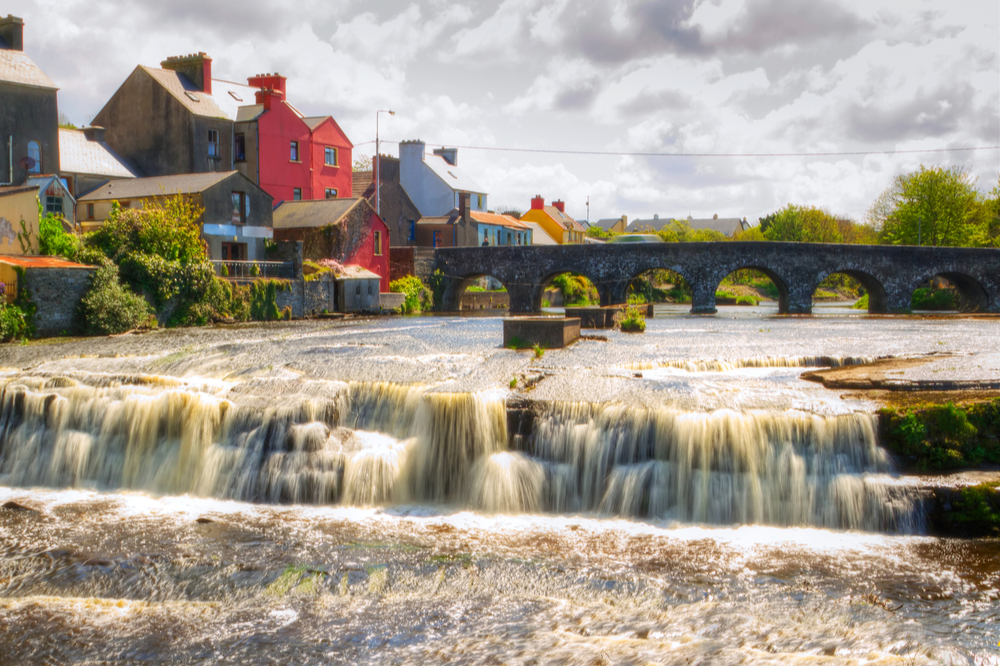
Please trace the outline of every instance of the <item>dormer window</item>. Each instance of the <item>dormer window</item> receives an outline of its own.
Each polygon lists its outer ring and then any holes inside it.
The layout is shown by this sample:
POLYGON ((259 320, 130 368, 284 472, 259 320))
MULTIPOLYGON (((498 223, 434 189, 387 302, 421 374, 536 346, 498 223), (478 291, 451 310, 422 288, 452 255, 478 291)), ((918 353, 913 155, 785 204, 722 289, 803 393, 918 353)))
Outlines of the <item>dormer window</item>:
POLYGON ((190 99, 195 102, 200 102, 200 100, 194 93, 189 91, 185 91, 185 95, 190 99))

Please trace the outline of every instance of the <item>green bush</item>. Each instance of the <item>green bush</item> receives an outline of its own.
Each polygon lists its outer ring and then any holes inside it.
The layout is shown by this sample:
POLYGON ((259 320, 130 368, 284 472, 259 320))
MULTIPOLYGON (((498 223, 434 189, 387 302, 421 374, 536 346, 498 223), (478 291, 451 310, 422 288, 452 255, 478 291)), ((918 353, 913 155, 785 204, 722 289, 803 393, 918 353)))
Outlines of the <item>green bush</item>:
POLYGON ((637 333, 645 332, 646 322, 642 309, 635 307, 627 307, 625 311, 617 314, 615 318, 622 332, 637 333))
POLYGON ((0 306, 0 342, 8 342, 14 340, 24 340, 31 337, 33 333, 30 314, 17 305, 2 303, 0 306))
MULTIPOLYGON (((53 214, 40 215, 39 224, 39 251, 41 255, 60 256, 71 260, 75 259, 80 247, 80 241, 72 234, 66 232, 61 218, 53 214)), ((40 205, 40 214, 43 212, 40 205)))
POLYGON ((564 306, 586 306, 600 303, 600 298, 595 287, 585 276, 564 273, 556 276, 552 281, 553 285, 561 291, 563 298, 564 306))
POLYGON ((916 310, 934 311, 945 310, 959 310, 960 306, 960 298, 956 290, 948 289, 919 288, 913 292, 911 300, 911 309, 916 310))
POLYGON ((103 335, 121 333, 149 325, 152 317, 148 304, 143 297, 132 292, 120 283, 118 267, 109 262, 96 269, 91 278, 91 286, 81 302, 80 307, 84 331, 89 334, 103 335))
POLYGON ((869 295, 864 293, 851 308, 858 309, 868 310, 869 306, 869 295))
POLYGON ((431 308, 433 301, 431 293, 418 277, 410 275, 390 282, 390 292, 404 293, 405 297, 402 312, 406 314, 420 313, 431 308))
POLYGON ((908 467, 919 470, 933 470, 975 466, 985 463, 1000 463, 1000 398, 995 400, 962 407, 951 404, 905 408, 884 408, 880 411, 883 435, 882 442, 890 451, 901 456, 908 467))
POLYGON ((250 314, 251 319, 259 321, 275 321, 282 317, 276 301, 279 284, 276 280, 254 281, 251 287, 250 314))

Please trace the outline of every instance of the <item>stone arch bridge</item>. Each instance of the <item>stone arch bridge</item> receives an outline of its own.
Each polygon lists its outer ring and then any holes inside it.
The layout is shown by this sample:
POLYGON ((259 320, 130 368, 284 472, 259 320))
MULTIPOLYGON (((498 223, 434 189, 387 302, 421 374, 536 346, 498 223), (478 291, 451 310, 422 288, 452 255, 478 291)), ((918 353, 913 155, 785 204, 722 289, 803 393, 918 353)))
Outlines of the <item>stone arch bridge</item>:
POLYGON ((758 242, 711 242, 705 243, 601 244, 440 248, 436 250, 434 268, 444 273, 443 309, 459 311, 462 292, 476 279, 490 275, 502 283, 509 293, 511 312, 540 312, 543 291, 555 276, 567 272, 584 275, 595 284, 603 305, 626 303, 629 283, 645 270, 668 269, 683 276, 693 291, 691 313, 716 313, 715 292, 722 280, 737 269, 753 269, 768 275, 779 291, 779 313, 811 314, 813 294, 820 282, 833 273, 847 274, 862 283, 869 295, 869 312, 876 313, 906 312, 914 290, 933 276, 945 277, 958 288, 970 309, 982 312, 1000 312, 1000 249, 758 242))

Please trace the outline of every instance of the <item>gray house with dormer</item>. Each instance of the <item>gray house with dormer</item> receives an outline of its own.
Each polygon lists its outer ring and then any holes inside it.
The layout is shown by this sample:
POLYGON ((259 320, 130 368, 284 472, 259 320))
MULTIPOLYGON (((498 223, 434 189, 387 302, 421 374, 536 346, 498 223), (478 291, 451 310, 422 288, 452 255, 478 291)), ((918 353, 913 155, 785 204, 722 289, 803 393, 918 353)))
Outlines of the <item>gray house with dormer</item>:
POLYGON ((461 206, 461 194, 469 194, 470 210, 487 212, 487 192, 458 167, 458 150, 454 148, 437 148, 430 154, 425 153, 425 142, 417 141, 404 141, 399 144, 399 180, 406 193, 424 217, 446 216, 461 206))

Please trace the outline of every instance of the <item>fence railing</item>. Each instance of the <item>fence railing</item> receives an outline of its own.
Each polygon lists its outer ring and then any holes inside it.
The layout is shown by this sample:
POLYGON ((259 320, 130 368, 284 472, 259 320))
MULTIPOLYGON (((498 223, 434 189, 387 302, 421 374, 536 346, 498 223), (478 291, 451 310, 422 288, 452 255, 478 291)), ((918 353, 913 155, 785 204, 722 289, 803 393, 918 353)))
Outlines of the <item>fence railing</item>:
POLYGON ((232 260, 212 260, 216 275, 221 277, 235 280, 240 279, 271 278, 283 278, 290 279, 294 278, 294 268, 292 262, 269 261, 232 260))
POLYGON ((0 281, 0 302, 4 302, 8 304, 12 303, 16 300, 17 290, 17 282, 15 278, 14 280, 0 281))

